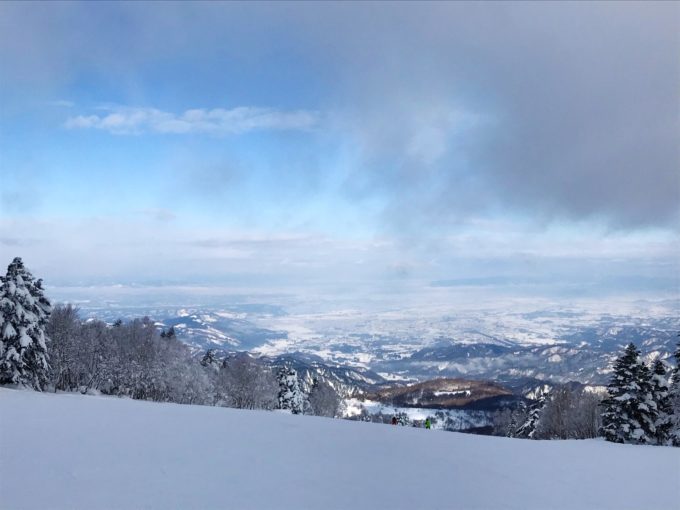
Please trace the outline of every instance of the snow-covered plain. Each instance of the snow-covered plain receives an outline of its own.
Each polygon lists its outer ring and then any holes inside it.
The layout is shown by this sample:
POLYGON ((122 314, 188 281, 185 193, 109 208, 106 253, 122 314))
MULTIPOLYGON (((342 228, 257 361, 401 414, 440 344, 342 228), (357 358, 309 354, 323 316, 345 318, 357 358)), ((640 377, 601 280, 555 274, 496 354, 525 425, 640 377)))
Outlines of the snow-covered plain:
POLYGON ((260 411, 244 411, 220 408, 149 403, 125 399, 67 394, 56 395, 0 388, 0 506, 3 510, 32 509, 237 509, 260 508, 416 509, 427 508, 464 509, 674 509, 680 499, 680 449, 618 445, 597 441, 534 441, 486 437, 260 411))

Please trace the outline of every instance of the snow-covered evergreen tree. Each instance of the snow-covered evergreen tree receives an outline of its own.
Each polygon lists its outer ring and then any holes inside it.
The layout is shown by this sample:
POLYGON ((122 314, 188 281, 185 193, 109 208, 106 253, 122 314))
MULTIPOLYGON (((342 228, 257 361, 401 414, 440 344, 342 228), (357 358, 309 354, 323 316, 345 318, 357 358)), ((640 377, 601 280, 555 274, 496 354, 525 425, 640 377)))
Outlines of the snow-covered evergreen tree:
POLYGON ((656 405, 657 416, 655 423, 657 444, 664 445, 669 444, 670 434, 673 425, 672 418, 673 420, 668 380, 669 369, 662 360, 656 360, 653 366, 651 379, 652 391, 652 397, 656 405))
POLYGON ((299 384, 298 376, 296 371, 290 367, 285 367, 280 370, 278 375, 279 389, 278 400, 280 409, 285 409, 289 410, 294 414, 303 414, 304 408, 304 396, 299 384))
POLYGON ((637 437, 637 442, 643 444, 654 444, 656 441, 656 423, 658 416, 657 404, 653 396, 652 373, 648 366, 640 360, 638 367, 638 385, 640 389, 638 394, 639 404, 638 402, 639 417, 641 421, 641 431, 634 431, 634 437, 637 437))
POLYGON ((45 330, 52 308, 49 300, 45 297, 41 280, 35 280, 29 271, 25 268, 21 259, 17 257, 9 265, 5 276, 0 280, 0 384, 22 384, 41 391, 47 379, 48 361, 45 330))
POLYGON ((622 356, 617 359, 614 365, 614 373, 608 388, 609 395, 603 402, 604 411, 602 417, 602 433, 606 440, 621 443, 654 443, 656 431, 655 424, 657 415, 656 406, 652 396, 651 374, 649 370, 640 359, 640 353, 632 342, 626 348, 622 356))
POLYGON ((160 334, 161 339, 162 338, 171 339, 175 339, 176 337, 176 333, 173 325, 167 331, 163 329, 160 334))
POLYGON ((408 415, 404 412, 400 412, 395 415, 396 419, 398 425, 403 426, 407 426, 411 425, 411 420, 410 420, 408 415))
POLYGON ((674 356, 676 362, 676 366, 673 370, 670 379, 669 393, 670 419, 670 425, 668 433, 669 442, 674 446, 680 446, 680 343, 678 343, 674 356))
POLYGON ((526 420, 518 427, 513 436, 519 438, 524 438, 533 439, 539 426, 541 414, 546 402, 546 398, 545 394, 541 394, 541 396, 535 401, 531 403, 528 407, 526 420))
POLYGON ((217 358, 214 349, 208 349, 201 360, 200 364, 205 367, 211 366, 212 367, 217 367, 217 358))

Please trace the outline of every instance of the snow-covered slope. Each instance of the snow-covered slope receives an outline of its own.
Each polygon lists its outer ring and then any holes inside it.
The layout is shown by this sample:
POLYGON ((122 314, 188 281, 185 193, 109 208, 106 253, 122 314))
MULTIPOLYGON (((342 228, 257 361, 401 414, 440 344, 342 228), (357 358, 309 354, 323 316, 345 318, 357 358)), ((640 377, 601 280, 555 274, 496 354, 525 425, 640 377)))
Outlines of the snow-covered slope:
POLYGON ((264 412, 150 403, 123 399, 0 389, 0 509, 9 510, 28 508, 43 509, 148 509, 277 508, 408 509, 431 508, 462 509, 625 509, 673 509, 679 499, 680 449, 618 445, 597 441, 533 441, 476 436, 401 427, 264 412))

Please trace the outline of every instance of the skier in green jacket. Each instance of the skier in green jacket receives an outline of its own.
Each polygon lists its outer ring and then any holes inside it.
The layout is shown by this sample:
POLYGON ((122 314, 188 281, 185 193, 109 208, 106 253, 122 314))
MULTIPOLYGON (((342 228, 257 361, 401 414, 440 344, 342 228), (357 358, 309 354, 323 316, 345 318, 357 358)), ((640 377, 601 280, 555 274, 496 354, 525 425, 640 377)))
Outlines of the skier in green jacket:
POLYGON ((425 428, 429 430, 430 428, 431 430, 431 422, 429 418, 428 417, 425 421, 425 428))

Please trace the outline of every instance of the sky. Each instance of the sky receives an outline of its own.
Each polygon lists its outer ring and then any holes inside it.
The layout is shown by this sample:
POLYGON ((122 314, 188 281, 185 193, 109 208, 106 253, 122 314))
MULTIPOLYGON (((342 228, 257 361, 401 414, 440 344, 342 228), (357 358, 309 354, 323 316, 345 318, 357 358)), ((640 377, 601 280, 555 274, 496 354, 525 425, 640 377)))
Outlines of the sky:
POLYGON ((368 287, 537 285, 558 288, 600 287, 612 293, 678 294, 680 273, 680 4, 674 2, 478 3, 323 3, 1 2, 0 7, 0 264, 20 255, 32 271, 53 286, 211 284, 257 289, 368 287))

